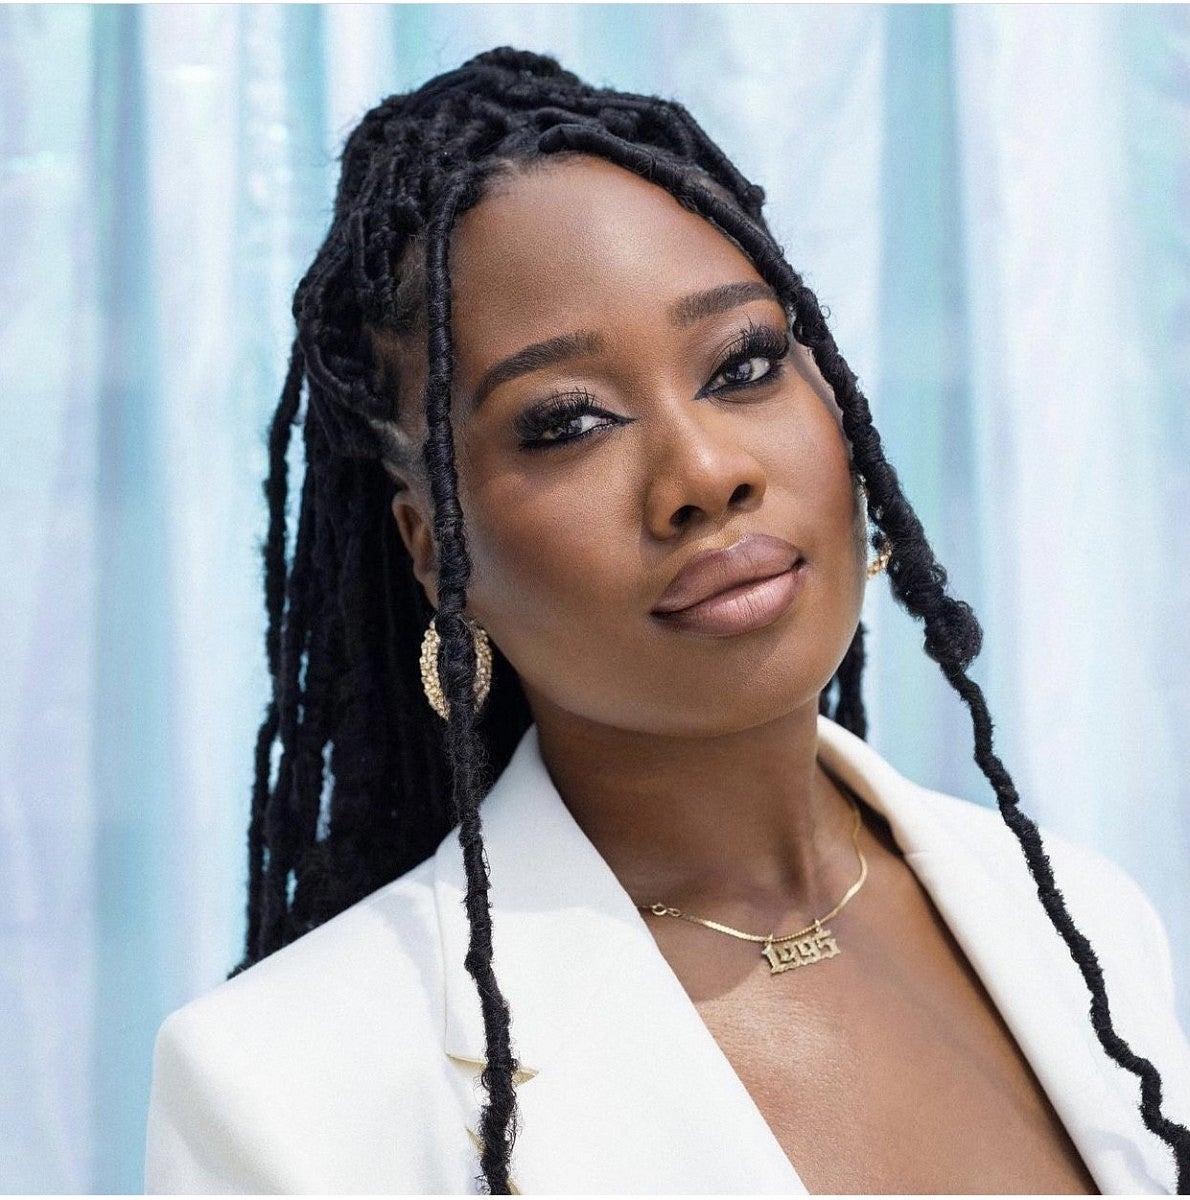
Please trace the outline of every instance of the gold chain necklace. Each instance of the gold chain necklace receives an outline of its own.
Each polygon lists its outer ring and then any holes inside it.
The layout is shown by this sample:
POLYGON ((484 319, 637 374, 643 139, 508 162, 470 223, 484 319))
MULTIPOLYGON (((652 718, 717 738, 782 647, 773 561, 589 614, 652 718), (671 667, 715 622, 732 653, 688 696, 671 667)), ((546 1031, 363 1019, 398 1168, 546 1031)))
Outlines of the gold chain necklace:
POLYGON ((744 940, 762 944, 761 954, 768 961, 772 975, 832 958, 840 952, 836 939, 824 923, 837 915, 862 887, 867 877, 867 861, 859 845, 860 815, 859 808, 853 799, 849 799, 854 815, 852 840, 860 865, 860 874, 840 900, 828 913, 814 919, 811 924, 791 934, 779 935, 772 934, 764 935, 750 934, 720 923, 688 914, 675 907, 659 903, 647 905, 637 904, 639 910, 658 916, 675 917, 744 940))

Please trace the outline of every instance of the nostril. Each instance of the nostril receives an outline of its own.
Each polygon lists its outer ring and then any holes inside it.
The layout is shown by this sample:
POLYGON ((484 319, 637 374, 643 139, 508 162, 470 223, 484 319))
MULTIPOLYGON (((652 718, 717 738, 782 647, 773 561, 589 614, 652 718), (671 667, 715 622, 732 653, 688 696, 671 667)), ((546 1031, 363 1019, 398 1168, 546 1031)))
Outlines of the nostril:
POLYGON ((696 511, 696 506, 687 504, 675 511, 672 518, 672 522, 676 527, 680 527, 686 524, 693 516, 696 511))
POLYGON ((752 492, 752 485, 745 483, 740 483, 733 492, 729 502, 733 504, 749 498, 752 492))

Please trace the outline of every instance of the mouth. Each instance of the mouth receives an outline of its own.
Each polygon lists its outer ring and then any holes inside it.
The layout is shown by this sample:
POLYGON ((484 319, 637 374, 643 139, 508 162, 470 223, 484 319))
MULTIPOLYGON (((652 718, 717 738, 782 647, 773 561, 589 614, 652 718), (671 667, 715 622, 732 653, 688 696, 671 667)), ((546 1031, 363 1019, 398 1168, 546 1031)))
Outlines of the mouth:
POLYGON ((806 560, 799 555, 791 566, 784 570, 739 582, 677 609, 652 611, 653 618, 670 630, 716 637, 729 637, 763 628, 777 621, 792 605, 804 586, 807 567, 806 560))

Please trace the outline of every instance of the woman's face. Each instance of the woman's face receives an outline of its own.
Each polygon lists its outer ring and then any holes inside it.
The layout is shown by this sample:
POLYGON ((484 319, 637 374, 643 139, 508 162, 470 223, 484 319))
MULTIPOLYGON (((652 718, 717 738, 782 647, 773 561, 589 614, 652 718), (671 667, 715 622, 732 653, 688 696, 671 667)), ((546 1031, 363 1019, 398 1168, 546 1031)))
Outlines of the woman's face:
MULTIPOLYGON (((860 617, 866 549, 838 408, 806 352, 788 339, 783 307, 739 248, 659 187, 597 157, 573 156, 503 178, 456 225, 452 253, 452 333, 456 355, 452 405, 460 492, 473 568, 467 605, 517 671, 538 720, 549 705, 583 720, 641 732, 684 736, 731 732, 753 726, 815 701, 844 655, 860 617), (794 602, 774 621, 729 635, 679 627, 652 612, 680 568, 698 551, 725 548, 758 532, 791 542, 804 558, 794 602), (492 370, 533 345, 566 337, 565 351, 520 360, 521 371, 492 370), (747 285, 701 308, 693 301, 727 285, 747 285)), ((431 602, 437 603, 427 497, 417 488, 399 495, 393 509, 431 602)))

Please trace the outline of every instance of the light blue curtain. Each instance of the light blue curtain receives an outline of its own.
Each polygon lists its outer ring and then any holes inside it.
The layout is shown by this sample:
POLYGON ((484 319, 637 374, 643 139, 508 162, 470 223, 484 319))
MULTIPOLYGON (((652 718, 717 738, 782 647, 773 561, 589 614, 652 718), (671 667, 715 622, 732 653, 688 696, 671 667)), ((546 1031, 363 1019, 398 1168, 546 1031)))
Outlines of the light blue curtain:
MULTIPOLYGON (((1138 879, 1164 916, 1181 966, 1190 961, 1190 197, 1190 8, 554 5, 297 7, 0 7, 0 1063, 0 1188, 9 1191, 137 1191, 154 1029, 169 1010, 220 981, 240 951, 251 748, 266 692, 257 547, 263 535, 264 428, 284 375, 292 290, 327 223, 338 147, 372 103, 498 43, 548 51, 592 81, 679 97, 768 195, 778 239, 830 308, 836 336, 872 399, 877 423, 957 594, 973 602, 987 633, 975 673, 989 694, 1002 754, 1034 816, 1114 857, 1138 879)), ((882 582, 869 591, 871 740, 917 781, 989 804, 992 792, 973 764, 967 713, 922 652, 919 627, 891 603, 882 582)), ((1190 1025, 1190 978, 1181 977, 1180 1003, 1190 1025)))

